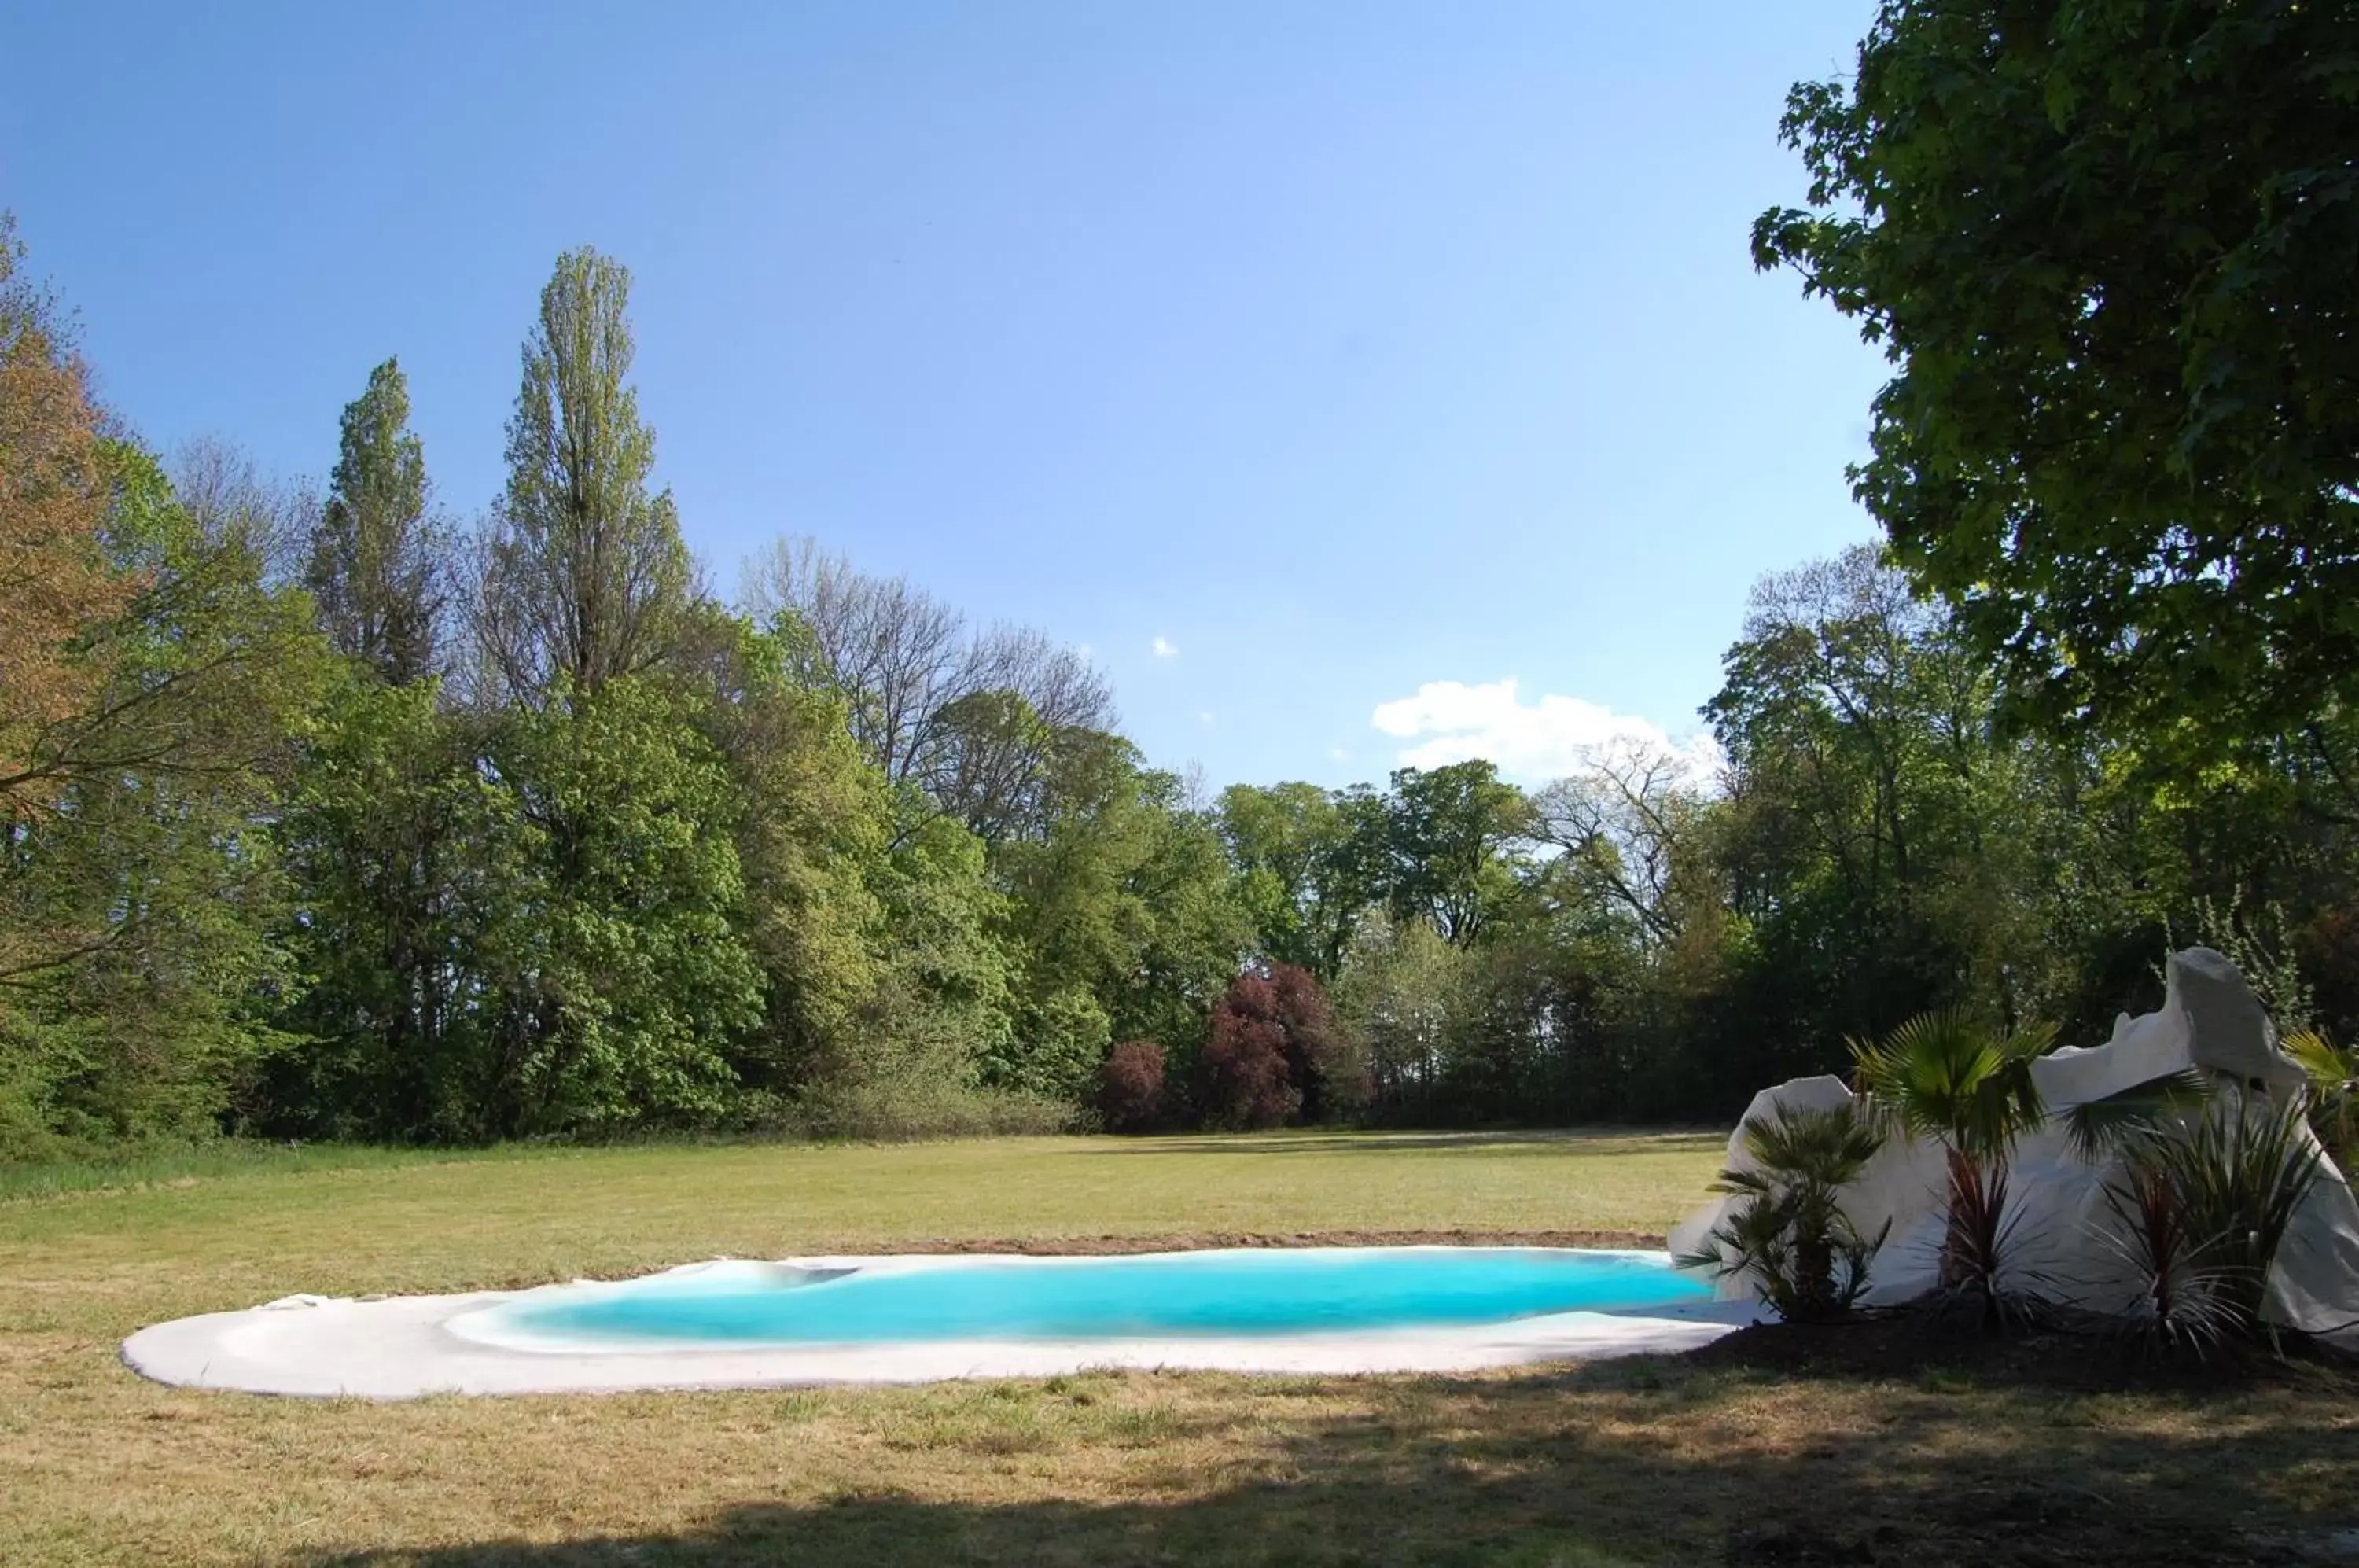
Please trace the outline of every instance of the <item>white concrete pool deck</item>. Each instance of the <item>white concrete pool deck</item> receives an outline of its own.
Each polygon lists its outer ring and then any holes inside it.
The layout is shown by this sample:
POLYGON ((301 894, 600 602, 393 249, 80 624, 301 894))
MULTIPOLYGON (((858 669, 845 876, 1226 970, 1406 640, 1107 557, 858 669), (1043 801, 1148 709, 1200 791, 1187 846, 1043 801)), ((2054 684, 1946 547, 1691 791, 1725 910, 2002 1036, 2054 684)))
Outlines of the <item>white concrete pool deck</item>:
MULTIPOLYGON (((941 1342, 714 1347, 575 1345, 539 1346, 486 1337, 453 1322, 532 1292, 478 1292, 369 1300, 296 1296, 255 1308, 175 1320, 139 1331, 123 1344, 123 1359, 133 1371, 166 1384, 291 1396, 404 1399, 440 1393, 508 1394, 751 1388, 1052 1376, 1098 1368, 1190 1369, 1299 1374, 1447 1373, 1697 1348, 1757 1318, 1752 1304, 1708 1300, 1626 1312, 1571 1312, 1484 1323, 1292 1335, 941 1342)), ((663 1271, 673 1277, 723 1267, 887 1269, 1017 1264, 1056 1267, 1074 1258, 1006 1255, 896 1255, 788 1259, 769 1266, 723 1259, 663 1271)))

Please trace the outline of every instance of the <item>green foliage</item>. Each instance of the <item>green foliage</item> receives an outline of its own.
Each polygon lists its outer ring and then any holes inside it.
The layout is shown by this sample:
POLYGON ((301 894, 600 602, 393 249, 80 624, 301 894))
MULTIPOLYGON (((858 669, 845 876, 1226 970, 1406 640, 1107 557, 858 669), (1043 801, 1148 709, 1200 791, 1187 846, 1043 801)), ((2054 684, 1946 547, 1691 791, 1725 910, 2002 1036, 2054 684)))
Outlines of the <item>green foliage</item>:
POLYGON ((1442 935, 1458 946, 1473 946, 1502 920, 1521 893, 1513 854, 1527 837, 1531 822, 1527 803, 1519 790, 1499 779, 1495 764, 1475 759, 1429 770, 1410 768, 1394 772, 1386 823, 1389 900, 1396 919, 1429 918, 1442 935))
POLYGON ((2157 1323, 2168 1332, 2184 1323, 2193 1334, 2225 1333, 2251 1334, 2260 1331, 2268 1275, 2292 1215, 2322 1173, 2322 1154, 2309 1134, 2303 1105, 2271 1105, 2231 1088, 2201 1112, 2149 1127, 2131 1140, 2126 1150, 2126 1186, 2137 1202, 2140 1225, 2134 1232, 2154 1267, 2147 1296, 2157 1323))
POLYGON ((1752 1166, 1723 1170, 1713 1191, 1743 1199, 1706 1237, 1702 1251, 1679 1259, 1682 1267, 1751 1276, 1761 1299, 1786 1322, 1823 1322, 1846 1315, 1869 1286, 1872 1262, 1889 1231, 1889 1222, 1872 1237, 1862 1234, 1841 1206, 1841 1189, 1858 1180, 1886 1141, 1887 1132, 1854 1102, 1832 1109, 1793 1110, 1779 1106, 1768 1117, 1745 1121, 1742 1134, 1752 1166))
POLYGON ((1861 47, 1852 81, 1796 86, 1783 125, 1810 174, 1807 207, 1765 212, 1754 231, 1758 263, 1788 266, 1886 350, 1897 372, 1875 401, 1872 459, 1854 472, 1855 489, 1915 573, 1961 604, 1970 630, 2038 714, 2059 725, 2086 715, 2212 757, 2260 736, 2299 735, 2359 698, 2359 624, 2347 579, 2359 485, 2359 418, 2347 393, 2359 370, 2351 255, 2359 239, 2359 182, 2346 153, 2359 125, 2359 49, 2341 7, 2287 4, 2190 6, 2152 0, 2080 0, 2037 7, 1887 0, 1861 47))
POLYGON ((29 762, 55 783, 51 809, 9 817, 0 852, 0 1119, 13 1141, 190 1134, 231 1116, 238 1091, 263 1059, 289 1043, 277 1015, 300 986, 281 940, 288 887, 271 822, 277 785, 292 759, 292 737, 328 668, 303 595, 267 583, 257 518, 233 515, 201 520, 177 502, 158 463, 119 441, 107 449, 116 487, 105 540, 115 569, 134 585, 122 611, 84 634, 105 651, 106 676, 80 713, 47 731, 29 762))
POLYGON ((1375 843, 1382 818, 1355 799, 1297 781, 1265 788, 1240 784, 1224 790, 1219 800, 1219 829, 1239 881, 1233 897, 1251 914, 1256 950, 1270 962, 1296 964, 1332 983, 1343 966, 1345 949, 1362 915, 1381 898, 1380 843, 1375 843))
MULTIPOLYGON (((77 517, 32 518, 11 490, 8 537, 80 544, 27 569, 72 591, 38 596, 0 714, 0 1146, 223 1131, 429 1140, 764 1127, 864 1137, 983 1128, 1082 1112, 1114 1040, 1159 1045, 1173 1086, 1236 1080, 1215 1114, 1440 1122, 1726 1117, 1762 1083, 1843 1066, 1843 1040, 1878 1037, 1916 1014, 2058 1018, 2080 1039, 2152 995, 2166 935, 2224 923, 2284 1027, 2354 1014, 2358 718, 2330 702, 2280 724, 2291 674, 2243 721, 2016 729, 1977 605, 1945 609, 1868 550, 1764 581, 1706 711, 1725 759, 1711 775, 1667 748, 1615 745, 1527 796, 1483 760, 1397 771, 1381 786, 1234 785, 1211 807, 1115 731, 1106 683, 1079 653, 1024 628, 978 628, 925 591, 787 541, 751 565, 743 616, 712 601, 686 549, 634 390, 626 271, 587 249, 560 257, 524 347, 503 497, 465 553, 438 521, 398 365, 387 360, 344 411, 330 494, 292 540, 287 501, 230 459, 182 464, 179 486, 83 399, 69 420, 77 517), (1302 970, 1335 996, 1333 1029, 1239 1014, 1208 1073, 1215 1004, 1236 981, 1302 970)), ((2014 1070, 1913 1044, 1891 1094, 1953 1147, 1954 1274, 1995 1280, 2014 1070)), ((9 280, 0 314, 60 390, 56 310, 9 280)), ((0 466, 56 479, 21 425, 5 426, 0 466)), ((2351 1096, 2321 1083, 2319 1124, 2347 1152, 2351 1096)), ((1885 17, 1900 60, 1927 18, 1905 5, 1885 17)), ((1898 65, 1861 92, 1913 103, 1898 65)), ((1797 113, 1850 114, 1840 93, 1797 113)))
POLYGON ((2053 1029, 2031 1025, 2017 1030, 1995 1029, 1954 1008, 1905 1021, 1880 1042, 1851 1042, 1859 1082, 1897 1128, 1913 1136, 1935 1138, 1974 1161, 2004 1161, 2021 1134, 2038 1126, 2046 1113, 2029 1066, 2056 1044, 2053 1029))
POLYGON ((284 800, 279 834, 298 893, 289 940, 309 983, 288 1021, 310 1042, 273 1063, 262 1119, 273 1130, 313 1137, 451 1139, 482 1132, 471 1097, 479 1077, 484 944, 516 896, 517 864, 498 855, 519 840, 513 799, 479 768, 474 725, 444 708, 435 681, 387 687, 355 671, 332 691, 315 722, 284 800))
POLYGON ((2055 1044, 2053 1029, 2039 1024, 2015 1030, 1990 1028, 1960 1010, 1947 1010, 1908 1019, 1879 1042, 1851 1042, 1857 1077, 1877 1116, 1893 1130, 1939 1141, 1946 1150, 1945 1229, 1938 1278, 1942 1290, 1993 1313, 2004 1313, 2017 1292, 2007 1281, 2015 1218, 2007 1211, 2008 1161, 2018 1137, 2042 1124, 2047 1115, 2029 1066, 2055 1044))
POLYGON ((1433 1116, 1439 1111, 1460 992, 1470 961, 1422 920, 1397 924, 1379 913, 1364 922, 1354 938, 1335 991, 1337 1013, 1343 1030, 1364 1051, 1378 1104, 1394 1114, 1433 1116))
POLYGON ((388 360, 372 371, 365 392, 342 413, 339 460, 331 477, 331 492, 311 539, 304 583, 317 604, 322 631, 336 648, 395 684, 419 681, 435 670, 450 553, 445 531, 430 515, 422 443, 408 429, 409 396, 397 360, 388 360))
POLYGON ((639 418, 636 391, 627 381, 636 348, 627 315, 629 272, 618 263, 586 247, 560 255, 522 354, 522 383, 507 430, 507 484, 490 538, 475 621, 487 661, 507 691, 538 700, 562 689, 582 697, 614 678, 652 670, 674 651, 689 605, 694 572, 669 490, 650 495, 655 434, 639 418))
POLYGON ((2348 1181, 2353 1176, 2353 1157, 2359 1154, 2359 1052, 2334 1045, 2315 1029, 2301 1029, 2281 1037, 2278 1048, 2302 1068, 2309 1080, 2309 1114, 2312 1130, 2348 1181))
POLYGON ((735 804, 726 761, 694 725, 695 703, 643 679, 622 677, 549 709, 512 711, 490 749, 516 832, 515 878, 484 940, 489 975, 497 986, 482 1095, 499 1133, 695 1125, 729 1110, 731 1043, 762 1017, 763 970, 743 928, 745 885, 731 828, 735 804))

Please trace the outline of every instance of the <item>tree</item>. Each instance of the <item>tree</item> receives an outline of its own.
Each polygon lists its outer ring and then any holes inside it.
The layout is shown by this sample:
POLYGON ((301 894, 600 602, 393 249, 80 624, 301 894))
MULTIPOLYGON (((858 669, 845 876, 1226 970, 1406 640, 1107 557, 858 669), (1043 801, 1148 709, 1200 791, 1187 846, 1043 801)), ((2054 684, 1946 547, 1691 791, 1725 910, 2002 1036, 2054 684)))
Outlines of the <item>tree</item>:
POLYGON ((1386 873, 1382 807, 1372 800, 1334 794, 1307 783, 1288 782, 1265 788, 1239 784, 1223 790, 1217 804, 1221 833, 1238 876, 1237 899, 1252 913, 1260 953, 1272 963, 1299 965, 1330 984, 1335 979, 1355 925, 1381 898, 1386 873))
POLYGON ((310 1043, 271 1063, 262 1122, 274 1134, 440 1141, 482 1137, 487 1127, 469 1095, 483 1078, 477 1027, 486 1005, 484 942, 509 923, 521 867, 506 858, 520 839, 511 798, 484 767, 481 720, 444 707, 435 681, 385 684, 381 667, 347 657, 345 670, 316 715, 282 806, 277 836, 292 886, 292 947, 310 982, 285 1018, 310 1043))
POLYGON ((59 774, 37 762, 46 731, 79 712, 106 672, 80 637, 84 629, 118 613, 135 589, 131 579, 111 570, 102 539, 112 489, 99 433, 102 417, 89 393, 88 377, 53 299, 20 274, 26 249, 16 236, 13 216, 0 212, 0 825, 49 803, 60 785, 59 774))
POLYGON ((342 410, 339 457, 311 539, 304 575, 331 645, 396 685, 419 681, 437 668, 437 636, 445 603, 449 540, 429 508, 429 489, 420 441, 408 428, 409 396, 397 360, 389 359, 372 371, 365 392, 342 410))
MULTIPOLYGON (((1753 233, 1758 264, 1794 266, 1808 290, 1855 319, 1897 368, 1875 402, 1872 459, 1854 471, 1855 490, 1919 580, 1950 596, 2034 716, 2218 745, 2251 735, 2294 734, 2327 749, 2326 722, 2359 701, 2359 287, 2348 261, 2359 245, 2359 48, 2344 6, 2284 3, 2192 6, 2155 0, 2055 0, 2033 5, 1887 0, 1860 48, 1853 82, 1797 85, 1782 126, 1811 174, 1807 207, 1765 212, 1753 233)), ((2346 813, 2359 802, 2351 751, 2328 755, 2346 813)))
POLYGON ((538 700, 559 688, 583 698, 611 680, 651 670, 673 650, 693 588, 693 571, 669 490, 649 495, 655 435, 639 419, 636 391, 627 382, 636 347, 627 316, 629 273, 623 266, 586 247, 560 255, 522 354, 522 383, 507 430, 508 481, 488 539, 476 606, 477 631, 495 678, 509 691, 538 700))
POLYGON ((618 677, 578 699, 560 683, 550 708, 513 710, 495 736, 488 760, 506 796, 499 810, 515 824, 508 894, 484 941, 487 1048, 473 1096, 491 1133, 501 1135, 707 1125, 729 1111, 737 1084, 731 1051, 763 1017, 764 970, 745 931, 744 868, 733 830, 740 808, 727 762, 697 726, 696 698, 645 677, 618 677))
POLYGON ((1390 895, 1396 919, 1429 918, 1446 939, 1462 947, 1474 944, 1519 894, 1512 852, 1528 832, 1529 806, 1519 790, 1499 779, 1494 764, 1477 759, 1428 770, 1407 768, 1394 772, 1389 807, 1390 895))
POLYGON ((1768 1072, 1823 1070, 1825 1043, 1845 1033, 1878 1033, 1913 1014, 1974 997, 2000 1014, 2019 1010, 2041 984, 2038 866, 2053 826, 2030 756, 1999 731, 1993 682, 1938 606, 1915 600, 1904 577, 1861 546, 1836 558, 1765 578, 1751 596, 1743 635, 1723 658, 1724 684, 1704 708, 1728 757, 1727 792, 1712 842, 1732 906, 1750 925, 1759 955, 1752 1030, 1767 1043, 1784 1037, 1806 1052, 1759 1062, 1768 1072))
POLYGON ((1443 940, 1425 920, 1396 923, 1379 910, 1366 919, 1355 933, 1336 985, 1335 999, 1343 1027, 1365 1053, 1375 1107, 1383 1116, 1433 1116, 1459 990, 1470 965, 1467 955, 1443 940))
POLYGON ((1291 1121, 1301 1108, 1301 1092, 1289 1069, 1287 1032, 1275 986, 1267 978, 1250 975, 1238 977, 1212 1010, 1208 1034, 1196 1067, 1196 1097, 1204 1116, 1215 1126, 1249 1129, 1271 1128, 1291 1121))
POLYGON ((1786 1322, 1824 1322, 1846 1315, 1869 1284, 1871 1262, 1891 1228, 1889 1220, 1873 1237, 1860 1232, 1841 1205, 1841 1190, 1857 1181, 1884 1145, 1887 1132, 1854 1102, 1826 1109, 1774 1108, 1769 1116, 1742 1124, 1745 1164, 1723 1169, 1712 1191, 1741 1199, 1706 1236, 1700 1252, 1679 1258, 1681 1267, 1709 1269, 1720 1275, 1752 1274, 1756 1292, 1786 1322))
POLYGON ((1313 1121, 1358 1108, 1364 1097, 1357 1062, 1332 1020, 1326 996, 1307 971, 1281 964, 1266 975, 1238 975, 1213 1007, 1194 1075, 1199 1108, 1215 1125, 1252 1128, 1275 1127, 1297 1120, 1313 1121))
POLYGON ((1678 934, 1678 913, 1670 884, 1690 828, 1704 800, 1692 763, 1660 745, 1621 741, 1594 750, 1583 769, 1545 787, 1532 800, 1530 834, 1536 842, 1562 851, 1561 866, 1584 896, 1615 910, 1633 922, 1648 944, 1665 944, 1678 934))
POLYGON ((132 590, 119 610, 77 632, 102 677, 70 715, 41 728, 22 771, 42 789, 46 808, 16 816, 0 840, 0 1100, 15 1101, 15 1128, 89 1136, 198 1133, 216 1124, 257 1062, 289 1042, 276 1020, 300 984, 284 944, 288 887, 272 827, 299 733, 320 691, 327 663, 303 595, 266 582, 258 520, 216 510, 201 517, 178 502, 157 461, 126 441, 105 441, 96 455, 113 482, 103 536, 111 568, 132 590))
POLYGON ((1326 994, 1310 972, 1292 964, 1276 964, 1269 973, 1274 1015, 1283 1033, 1283 1047, 1288 1075, 1299 1095, 1301 1120, 1315 1123, 1353 1114, 1364 1106, 1367 1098, 1364 1065, 1349 1051, 1347 1036, 1335 1026, 1326 994))
POLYGON ((818 668, 849 704, 853 734, 888 781, 919 786, 937 808, 958 817, 988 844, 1045 832, 1044 803, 1060 735, 1107 732, 1115 723, 1111 694, 1103 676, 1080 655, 1029 628, 1001 626, 977 635, 955 609, 906 579, 871 576, 810 539, 781 539, 744 562, 740 599, 747 613, 762 625, 791 614, 809 633, 818 668))

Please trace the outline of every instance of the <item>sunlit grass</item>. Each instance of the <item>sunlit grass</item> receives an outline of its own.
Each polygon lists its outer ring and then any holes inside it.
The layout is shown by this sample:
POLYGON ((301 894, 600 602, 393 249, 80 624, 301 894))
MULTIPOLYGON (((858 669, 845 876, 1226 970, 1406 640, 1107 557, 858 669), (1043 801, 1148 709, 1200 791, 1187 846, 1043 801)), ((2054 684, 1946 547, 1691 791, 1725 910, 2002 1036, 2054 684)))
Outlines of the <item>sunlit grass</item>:
POLYGON ((2246 1530, 2307 1530, 2344 1517, 2359 1490, 2352 1403, 2285 1386, 2220 1396, 2015 1390, 1977 1380, 1810 1381, 1660 1361, 1464 1378, 1325 1378, 1125 1374, 918 1388, 362 1403, 260 1399, 158 1388, 120 1367, 118 1339, 145 1322, 288 1293, 451 1289, 631 1271, 696 1258, 1080 1238, 1467 1230, 1658 1232, 1699 1196, 1717 1164, 1718 1139, 1698 1137, 1365 1138, 1306 1136, 1253 1139, 1021 1140, 878 1148, 651 1148, 247 1164, 0 1206, 0 1563, 1674 1563, 1810 1560, 1774 1528, 1815 1519, 1887 1561, 2087 1561, 2097 1539, 2142 1562, 2212 1562, 2246 1530))

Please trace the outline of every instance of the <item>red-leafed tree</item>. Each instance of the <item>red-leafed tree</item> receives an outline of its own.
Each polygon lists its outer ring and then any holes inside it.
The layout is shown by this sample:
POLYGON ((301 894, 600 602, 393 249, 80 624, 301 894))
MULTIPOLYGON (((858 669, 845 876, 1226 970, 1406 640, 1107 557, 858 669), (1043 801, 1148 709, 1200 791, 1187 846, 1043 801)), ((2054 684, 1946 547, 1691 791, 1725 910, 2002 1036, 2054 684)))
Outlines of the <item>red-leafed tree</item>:
POLYGON ((1162 1046, 1148 1040, 1132 1040, 1114 1046, 1101 1069, 1097 1105, 1106 1129, 1115 1133, 1137 1133, 1156 1130, 1169 1122, 1172 1106, 1166 1087, 1166 1059, 1162 1046))
POLYGON ((1206 1119, 1221 1125, 1266 1128, 1296 1120, 1315 1120, 1357 1100, 1335 1077, 1345 1058, 1323 991, 1307 970, 1280 964, 1266 977, 1249 974, 1235 980, 1212 1011, 1207 1042, 1198 1062, 1198 1094, 1206 1119))
POLYGON ((1288 1069, 1286 1031, 1279 1020, 1277 989, 1267 978, 1248 975, 1235 980, 1212 1011, 1206 1043, 1198 1062, 1198 1096, 1206 1119, 1218 1126, 1262 1129, 1286 1124, 1299 1112, 1302 1099, 1288 1069))
POLYGON ((1274 995, 1276 1019, 1283 1034, 1288 1076, 1299 1098, 1299 1118, 1305 1122, 1320 1122, 1365 1098, 1342 1081, 1345 1068, 1342 1039, 1333 1022, 1328 999, 1315 977, 1303 968, 1280 964, 1273 966, 1268 981, 1274 995))

